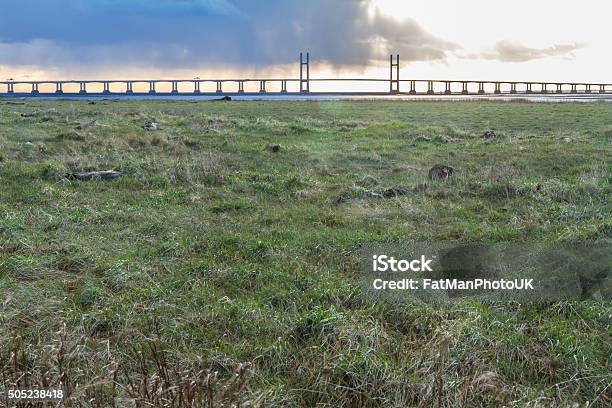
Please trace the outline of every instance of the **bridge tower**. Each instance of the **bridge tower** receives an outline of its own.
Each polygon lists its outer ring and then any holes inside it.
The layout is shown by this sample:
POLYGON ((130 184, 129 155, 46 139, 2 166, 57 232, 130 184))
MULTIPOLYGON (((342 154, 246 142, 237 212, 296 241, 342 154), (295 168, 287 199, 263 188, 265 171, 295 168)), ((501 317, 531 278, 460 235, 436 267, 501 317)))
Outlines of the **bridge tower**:
POLYGON ((399 73, 400 59, 399 54, 396 55, 396 59, 395 63, 392 53, 390 56, 390 93, 395 94, 399 93, 400 86, 399 73), (394 70, 395 72, 395 80, 394 77, 394 70))
POLYGON ((300 54, 300 93, 309 93, 309 54, 307 51, 305 61, 301 52, 300 54), (304 74, 304 69, 305 71, 305 77, 304 74))

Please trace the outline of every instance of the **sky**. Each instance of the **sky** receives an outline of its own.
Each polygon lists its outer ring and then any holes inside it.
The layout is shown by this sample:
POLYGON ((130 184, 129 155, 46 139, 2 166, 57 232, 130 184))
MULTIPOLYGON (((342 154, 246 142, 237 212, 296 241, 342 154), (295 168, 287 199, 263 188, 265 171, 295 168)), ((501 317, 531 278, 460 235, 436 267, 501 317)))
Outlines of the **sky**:
POLYGON ((0 27, 0 80, 160 78, 208 78, 297 77, 299 52, 311 52, 311 77, 348 76, 389 77, 389 53, 401 54, 401 79, 417 78, 612 82, 612 26, 609 22, 612 6, 610 0, 511 0, 181 0, 3 0, 0 27))

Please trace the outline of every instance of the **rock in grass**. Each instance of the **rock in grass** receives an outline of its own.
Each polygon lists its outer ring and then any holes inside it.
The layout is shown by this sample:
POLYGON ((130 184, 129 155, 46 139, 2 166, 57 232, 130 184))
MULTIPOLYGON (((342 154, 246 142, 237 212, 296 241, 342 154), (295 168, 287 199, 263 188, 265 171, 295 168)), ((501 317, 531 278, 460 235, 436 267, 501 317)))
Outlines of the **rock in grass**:
POLYGON ((157 123, 153 121, 148 121, 144 124, 143 128, 144 130, 149 131, 154 131, 158 130, 158 123, 157 123))
POLYGON ((429 171, 428 176, 430 180, 447 180, 454 172, 453 168, 445 165, 439 164, 435 164, 429 171))
POLYGON ((281 146, 278 144, 272 144, 274 145, 270 145, 269 148, 271 152, 276 153, 280 151, 281 150, 281 146))
POLYGON ((491 130, 487 130, 482 134, 481 138, 489 140, 489 139, 493 139, 497 137, 496 136, 495 132, 491 130))
POLYGON ((124 175, 119 172, 111 170, 105 171, 79 172, 68 173, 64 176, 68 180, 90 181, 103 180, 110 180, 118 178, 124 175))

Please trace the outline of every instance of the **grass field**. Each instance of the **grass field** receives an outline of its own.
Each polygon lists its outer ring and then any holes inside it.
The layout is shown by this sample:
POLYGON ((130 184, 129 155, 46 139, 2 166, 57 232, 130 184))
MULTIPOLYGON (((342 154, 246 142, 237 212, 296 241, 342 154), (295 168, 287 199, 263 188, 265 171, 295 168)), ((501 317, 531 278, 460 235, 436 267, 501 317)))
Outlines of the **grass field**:
POLYGON ((484 303, 469 299, 435 306, 414 300, 398 303, 373 302, 360 290, 358 250, 362 245, 417 240, 476 242, 591 242, 611 239, 612 104, 453 102, 290 102, 56 101, 0 101, 0 386, 51 386, 61 381, 66 392, 83 406, 129 406, 130 397, 144 406, 304 406, 350 407, 373 406, 611 406, 612 305, 603 299, 545 304, 484 303), (125 176, 111 181, 64 181, 65 172, 115 169, 125 176), (446 182, 427 180, 428 169, 439 162, 453 167, 456 173, 446 182), (398 186, 410 192, 400 197, 376 198, 370 193, 398 186), (150 119, 160 124, 158 131, 145 131, 141 126, 150 119), (489 128, 498 134, 494 140, 480 138, 489 128))

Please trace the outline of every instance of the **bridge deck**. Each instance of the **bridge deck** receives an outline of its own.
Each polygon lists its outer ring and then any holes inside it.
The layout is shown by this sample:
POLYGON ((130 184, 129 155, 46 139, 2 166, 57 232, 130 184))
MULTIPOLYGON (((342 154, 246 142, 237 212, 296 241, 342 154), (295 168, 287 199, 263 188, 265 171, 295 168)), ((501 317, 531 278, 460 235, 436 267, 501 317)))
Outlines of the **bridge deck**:
MULTIPOLYGON (((130 96, 230 96, 326 95, 369 96, 392 95, 492 95, 568 94, 572 95, 585 94, 612 94, 612 83, 517 81, 429 79, 399 79, 399 70, 394 77, 392 70, 390 78, 309 78, 307 69, 305 78, 302 70, 300 78, 220 79, 123 79, 19 81, 0 81, 0 96, 26 97, 83 96, 111 96, 115 97, 130 96), (342 84, 342 90, 333 90, 329 88, 329 83, 342 84), (365 83, 369 83, 372 90, 357 90, 365 83), (311 91, 311 83, 326 84, 317 86, 318 90, 311 91), (388 85, 388 91, 381 91, 379 87, 388 85)), ((391 62, 391 67, 398 69, 398 63, 391 62)))

